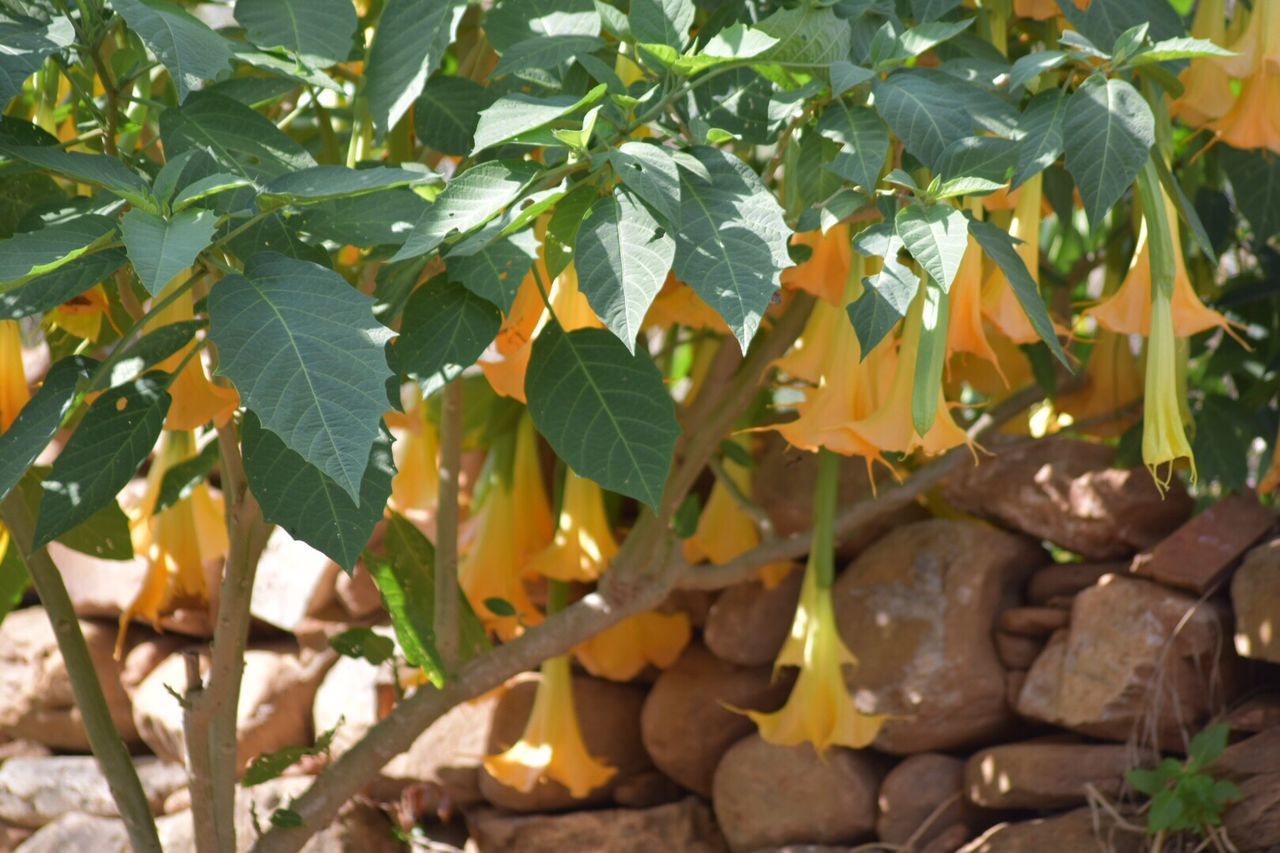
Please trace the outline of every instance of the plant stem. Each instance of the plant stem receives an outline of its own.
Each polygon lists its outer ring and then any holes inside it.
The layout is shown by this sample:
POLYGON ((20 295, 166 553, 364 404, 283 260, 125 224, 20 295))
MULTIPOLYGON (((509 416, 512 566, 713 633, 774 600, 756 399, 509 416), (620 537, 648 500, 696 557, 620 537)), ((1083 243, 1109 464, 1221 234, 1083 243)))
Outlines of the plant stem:
POLYGON ((441 421, 440 459, 438 469, 438 492, 434 610, 433 621, 437 649, 446 675, 456 672, 459 654, 459 592, 458 579, 459 472, 461 460, 463 425, 463 385, 460 377, 448 383, 443 390, 441 421))
POLYGON ((824 448, 818 451, 818 471, 814 497, 814 526, 812 536, 812 550, 809 558, 817 577, 818 587, 829 590, 834 581, 834 522, 836 506, 840 463, 837 455, 824 448))
POLYGON ((20 491, 14 489, 0 507, 0 514, 12 538, 12 545, 26 562, 29 574, 52 625, 70 680, 77 709, 81 715, 91 748, 105 777, 129 836, 132 849, 144 853, 162 853, 151 809, 126 746, 116 728, 71 601, 58 571, 44 548, 32 549, 34 521, 20 491))

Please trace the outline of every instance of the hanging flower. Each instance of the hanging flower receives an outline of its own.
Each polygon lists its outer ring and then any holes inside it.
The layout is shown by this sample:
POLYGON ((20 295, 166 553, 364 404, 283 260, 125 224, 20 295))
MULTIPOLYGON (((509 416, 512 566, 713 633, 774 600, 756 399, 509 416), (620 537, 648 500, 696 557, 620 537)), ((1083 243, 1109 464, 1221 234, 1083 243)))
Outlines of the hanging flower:
POLYGON ((0 320, 0 433, 7 431, 31 397, 24 368, 20 323, 13 320, 0 320))
POLYGON ((678 325, 693 329, 703 329, 728 335, 729 329, 724 319, 701 298, 693 288, 679 281, 669 272, 662 288, 650 306, 643 323, 643 327, 668 329, 678 325))
POLYGON ((1143 378, 1140 365, 1129 345, 1129 336, 1118 334, 1099 328, 1083 377, 1083 386, 1078 390, 1060 396, 1057 401, 1057 409, 1068 414, 1078 424, 1093 422, 1082 429, 1089 434, 1101 438, 1118 437, 1137 421, 1137 412, 1125 413, 1125 409, 1143 398, 1143 378))
POLYGON ((566 470, 562 503, 557 528, 551 543, 535 557, 529 567, 529 571, 555 580, 588 582, 597 579, 606 569, 619 549, 605 511, 603 490, 593 481, 566 470))
MULTIPOLYGON (((1031 324, 1008 280, 998 266, 992 264, 984 285, 983 298, 983 309, 987 317, 1000 331, 1014 342, 1020 344, 1034 343, 1039 340, 1039 335, 1031 324)), ((1027 180, 1019 189, 1010 232, 1015 239, 1020 241, 1015 250, 1024 263, 1032 279, 1039 283, 1040 231, 1042 216, 1042 172, 1027 180)))
POLYGON ((1229 49, 1235 56, 1221 57, 1216 60, 1228 75, 1237 78, 1247 78, 1270 74, 1280 74, 1280 10, 1274 2, 1251 3, 1252 10, 1242 31, 1230 42, 1229 49))
POLYGON ((1210 125, 1218 132, 1221 140, 1234 148, 1241 149, 1265 148, 1280 154, 1280 93, 1280 70, 1273 72, 1263 72, 1244 79, 1239 96, 1228 101, 1231 110, 1210 125))
POLYGON ((837 307, 842 307, 845 285, 849 272, 853 253, 850 232, 847 224, 839 223, 826 232, 816 231, 795 234, 792 243, 808 247, 813 251, 809 259, 798 265, 784 270, 781 275, 781 283, 784 288, 802 290, 837 307))
POLYGON ((45 321, 47 325, 61 329, 74 337, 96 343, 102 332, 102 322, 104 317, 110 321, 109 305, 103 284, 98 284, 81 294, 57 307, 46 315, 45 321))
MULTIPOLYGON (((1229 74, 1218 59, 1213 57, 1198 57, 1193 59, 1179 78, 1184 88, 1183 94, 1170 104, 1170 117, 1176 117, 1193 127, 1201 127, 1226 114, 1235 100, 1231 87, 1229 74)), ((1223 0, 1200 0, 1191 28, 1191 37, 1209 40, 1218 45, 1226 43, 1226 20, 1223 0)))
POLYGON ((982 310, 983 266, 983 253, 975 239, 970 235, 958 272, 949 292, 950 306, 947 346, 948 354, 968 353, 991 363, 1004 382, 1004 376, 998 357, 987 336, 982 310))
POLYGON ((520 740, 503 753, 486 757, 483 762, 484 768, 494 779, 510 788, 527 793, 543 780, 559 782, 577 799, 585 798, 613 778, 617 771, 591 756, 582 738, 574 702, 572 676, 569 657, 561 656, 544 662, 531 714, 520 740))
POLYGON ((531 420, 526 413, 521 419, 514 438, 514 455, 509 479, 500 471, 494 471, 476 513, 470 521, 469 546, 459 561, 459 582, 474 610, 498 636, 508 640, 519 633, 521 621, 528 623, 538 620, 538 613, 525 590, 522 578, 530 562, 552 539, 552 519, 537 455, 536 438, 531 420), (515 610, 514 616, 492 612, 485 602, 491 599, 503 599, 515 610))
POLYGON ((131 513, 131 530, 134 552, 147 560, 147 570, 142 587, 120 618, 115 657, 120 656, 129 623, 136 617, 147 620, 158 629, 159 618, 181 607, 207 607, 209 599, 206 565, 224 560, 229 547, 221 497, 213 494, 207 483, 197 485, 190 495, 159 511, 155 511, 165 473, 177 465, 195 456, 197 451, 194 433, 165 431, 148 475, 142 501, 131 513))
POLYGON ((573 653, 585 669, 593 675, 616 681, 628 681, 634 678, 649 664, 663 670, 673 664, 690 641, 691 627, 688 615, 682 612, 670 613, 646 612, 627 618, 576 647, 573 653))
POLYGON ((1182 407, 1183 391, 1178 374, 1181 356, 1178 351, 1170 298, 1158 288, 1154 288, 1157 292, 1152 301, 1146 372, 1142 446, 1143 459, 1162 493, 1167 489, 1173 476, 1173 462, 1184 457, 1190 461, 1192 481, 1195 481, 1195 462, 1184 427, 1182 407))
POLYGON ((439 441, 437 429, 427 416, 427 406, 416 386, 413 386, 404 412, 388 412, 384 419, 395 437, 393 456, 397 472, 393 480, 389 505, 392 510, 416 521, 423 522, 434 518, 438 499, 438 465, 439 441))
MULTIPOLYGON (((172 399, 166 421, 166 429, 179 431, 194 430, 210 422, 220 426, 225 425, 239 405, 238 392, 232 387, 215 384, 210 378, 203 360, 203 352, 186 361, 168 389, 172 399)), ((157 314, 148 327, 152 329, 173 323, 188 321, 194 319, 194 301, 190 288, 157 314)), ((157 366, 168 373, 177 370, 197 343, 193 341, 157 366)))
POLYGON ((836 344, 834 338, 844 326, 852 329, 844 307, 832 304, 818 299, 814 304, 802 332, 788 352, 774 362, 775 366, 790 377, 816 385, 820 382, 825 368, 832 357, 832 349, 836 344))

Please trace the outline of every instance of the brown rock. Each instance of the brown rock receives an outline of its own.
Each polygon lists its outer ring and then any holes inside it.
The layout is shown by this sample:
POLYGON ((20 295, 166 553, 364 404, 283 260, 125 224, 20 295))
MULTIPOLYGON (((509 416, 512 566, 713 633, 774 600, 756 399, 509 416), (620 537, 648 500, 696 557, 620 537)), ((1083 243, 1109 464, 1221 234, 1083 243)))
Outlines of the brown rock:
POLYGON ((1070 613, 1055 607, 1015 607, 1002 611, 996 624, 1000 630, 1011 634, 1034 638, 1047 637, 1057 630, 1064 628, 1069 624, 1070 613))
POLYGON ((335 581, 341 569, 325 556, 304 543, 294 539, 282 528, 276 528, 269 539, 255 574, 252 596, 252 616, 285 631, 293 631, 310 615, 316 614, 335 601, 335 581))
POLYGON ((803 571, 792 571, 774 589, 767 589, 759 580, 738 584, 725 590, 711 607, 703 634, 703 639, 708 648, 721 659, 740 665, 749 666, 772 664, 790 631, 803 577, 803 571))
POLYGON ((1102 577, 1108 574, 1125 574, 1128 570, 1128 562, 1104 562, 1102 563, 1056 563, 1037 570, 1032 576, 1027 586, 1026 595, 1029 603, 1038 606, 1047 605, 1056 599, 1072 598, 1081 591, 1093 585, 1102 577))
POLYGON ((350 576, 343 571, 337 574, 335 586, 336 597, 344 609, 351 617, 359 619, 370 616, 380 611, 383 606, 381 596, 369 573, 361 563, 350 576))
POLYGON ((1280 728, 1280 693, 1264 693, 1250 698, 1229 712, 1224 720, 1234 732, 1258 733, 1273 728, 1280 728))
MULTIPOLYGON (((908 757, 890 771, 881 785, 878 798, 879 812, 875 830, 880 841, 901 846, 912 838, 926 821, 933 820, 915 841, 916 847, 922 847, 945 834, 954 824, 963 823, 963 802, 964 760, 937 753, 923 753, 908 757)), ((968 827, 964 828, 964 841, 968 836, 968 827)))
POLYGON ((994 826, 981 836, 959 849, 958 853, 1045 853, 1049 851, 1067 852, 1103 850, 1113 853, 1140 853, 1147 848, 1145 836, 1119 827, 1103 813, 1098 818, 1100 832, 1095 830, 1095 818, 1091 808, 1082 808, 1060 815, 1015 823, 1002 823, 994 826))
POLYGON ((663 613, 675 613, 682 612, 687 615, 693 628, 701 630, 705 625, 710 610, 719 595, 719 591, 692 589, 677 589, 671 591, 661 605, 656 609, 663 613))
POLYGON ((860 706, 869 711, 898 715, 885 724, 875 746, 889 752, 903 754, 953 748, 978 741, 998 733, 1012 718, 1005 700, 1005 671, 996 654, 991 630, 1003 598, 1022 585, 1028 573, 1045 558, 1037 544, 981 523, 938 519, 900 527, 867 550, 839 577, 833 589, 835 611, 844 640, 861 664, 846 674, 860 706))
POLYGON ((1274 526, 1276 516, 1272 511, 1262 506, 1252 492, 1234 494, 1222 499, 1191 519, 1149 551, 1135 556, 1131 568, 1132 573, 1201 595, 1219 583, 1237 563, 1242 554, 1274 526))
MULTIPOLYGON (((611 779, 582 799, 574 799, 563 785, 551 780, 542 780, 528 793, 505 786, 481 767, 478 788, 484 798, 496 806, 520 812, 560 810, 608 801, 615 787, 629 778, 652 769, 652 764, 640 741, 640 716, 645 693, 637 687, 584 676, 574 676, 574 703, 583 739, 591 754, 617 771, 611 779)), ((499 754, 515 744, 522 736, 534 702, 539 676, 530 674, 522 677, 500 696, 493 712, 486 754, 499 754)))
POLYGON ((499 692, 493 691, 449 710, 419 735, 409 749, 394 758, 383 769, 381 777, 393 784, 427 783, 439 786, 455 806, 466 806, 479 803, 483 800, 480 790, 480 768, 489 739, 499 692))
POLYGON ((717 820, 733 851, 750 851, 765 847, 797 843, 829 844, 855 841, 873 832, 876 815, 876 798, 880 779, 874 763, 863 753, 839 747, 830 748, 821 759, 811 746, 784 747, 769 744, 756 733, 738 742, 724 756, 714 777, 713 798, 717 820))
POLYGON ((1237 653, 1243 657, 1280 663, 1280 538, 1251 550, 1231 580, 1231 596, 1236 626, 1234 642, 1237 653))
POLYGON ((737 741, 754 730, 754 725, 748 717, 727 707, 768 711, 777 710, 785 701, 791 687, 785 676, 773 682, 770 667, 742 668, 718 659, 699 643, 688 647, 677 662, 658 677, 644 703, 641 725, 644 746, 657 768, 686 788, 704 796, 710 796, 715 769, 724 753, 737 741))
MULTIPOLYGON (((106 779, 93 756, 51 756, 38 758, 14 758, 0 766, 0 819, 12 824, 33 828, 43 826, 66 814, 77 812, 112 818, 119 814, 106 779)), ((165 800, 173 791, 186 785, 188 777, 183 766, 149 757, 136 759, 139 780, 154 814, 160 814, 165 800)))
POLYGON ((681 801, 643 810, 623 809, 572 812, 558 815, 508 815, 495 810, 479 810, 468 814, 468 827, 477 853, 505 853, 510 850, 525 853, 565 853, 569 851, 609 851, 613 853, 650 853, 654 851, 687 851, 691 853, 720 853, 726 847, 708 807, 691 796, 681 801))
POLYGON ((70 851, 94 851, 98 853, 126 853, 130 848, 126 829, 122 820, 72 812, 65 815, 39 829, 16 848, 17 853, 66 853, 70 851))
POLYGON ((1025 670, 1029 668, 1044 647, 1044 642, 1036 638, 1015 635, 998 630, 994 636, 997 654, 1002 664, 1009 669, 1018 670, 1025 670))
MULTIPOLYGON (((380 699, 382 688, 392 686, 392 674, 387 666, 375 666, 360 658, 340 657, 326 673, 316 691, 312 709, 313 728, 318 734, 337 727, 331 746, 331 755, 336 758, 345 752, 357 741, 383 716, 380 712, 380 699)), ((390 627, 376 626, 372 631, 394 641, 394 633, 390 627)))
POLYGON ((1177 479, 1163 498, 1145 469, 1110 469, 1116 451, 1108 446, 1062 438, 1054 438, 1011 446, 977 466, 966 466, 948 480, 944 488, 945 497, 957 508, 995 521, 1096 561, 1122 557, 1155 544, 1187 519, 1193 503, 1177 479))
POLYGON ((973 832, 967 824, 952 824, 938 833, 931 841, 919 848, 920 853, 953 853, 973 836, 973 832))
POLYGON ((1273 727, 1229 746, 1207 770, 1212 777, 1229 779, 1239 786, 1243 799, 1228 806, 1224 816, 1224 825, 1233 843, 1242 851, 1260 851, 1272 849, 1280 843, 1280 728, 1273 727))
POLYGON ((1006 672, 1005 685, 1006 685, 1005 700, 1009 707, 1015 707, 1018 699, 1025 684, 1027 677, 1028 670, 1010 670, 1006 672))
POLYGON ((1051 810, 1084 804, 1087 800, 1085 786, 1090 783, 1104 796, 1110 798, 1118 795, 1123 785, 1123 774, 1134 765, 1127 747, 1117 745, 1066 744, 1030 742, 1001 745, 978 752, 969 759, 965 767, 965 792, 970 801, 983 808, 1051 810))
MULTIPOLYGON (((34 607, 10 613, 0 625, 0 732, 10 737, 31 739, 59 750, 89 752, 89 745, 82 718, 75 702, 70 680, 47 615, 42 607, 34 607)), ((121 666, 112 658, 117 629, 115 624, 81 619, 80 627, 117 729, 128 744, 139 744, 138 732, 133 724, 130 699, 121 680, 121 666)))
POLYGON ((1217 609, 1192 597, 1150 582, 1112 575, 1077 596, 1071 616, 1071 629, 1056 633, 1030 670, 1016 708, 1021 715, 1099 737, 1123 741, 1155 710, 1153 735, 1166 745, 1181 744, 1180 731, 1196 728, 1209 712, 1207 675, 1215 670, 1213 657, 1222 648, 1223 616, 1217 609))

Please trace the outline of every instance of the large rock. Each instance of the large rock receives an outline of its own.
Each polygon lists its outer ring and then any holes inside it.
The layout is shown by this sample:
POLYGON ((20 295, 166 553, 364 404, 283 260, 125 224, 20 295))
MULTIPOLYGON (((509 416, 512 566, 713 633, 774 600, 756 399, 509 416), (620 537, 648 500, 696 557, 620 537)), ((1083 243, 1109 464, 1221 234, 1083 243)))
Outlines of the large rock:
POLYGON ((1047 605, 1051 601, 1071 598, 1094 584, 1106 574, 1123 574, 1128 571, 1129 563, 1116 561, 1100 563, 1053 563, 1034 572, 1027 585, 1026 592, 1028 603, 1038 606, 1047 605))
POLYGON ((1202 595, 1219 583, 1237 563, 1246 550, 1275 526, 1276 516, 1272 510, 1262 506, 1253 492, 1230 494, 1191 519, 1150 550, 1134 558, 1131 571, 1135 574, 1202 595))
POLYGON ((1242 851, 1271 851, 1280 845, 1280 728, 1272 728, 1229 746, 1208 771, 1215 778, 1225 778, 1237 783, 1243 799, 1228 806, 1224 816, 1224 826, 1233 843, 1242 851))
POLYGON ((1176 477, 1166 495, 1162 496, 1145 469, 1112 469, 1116 451, 1109 446, 1061 438, 1019 444, 997 452, 994 459, 986 459, 978 466, 965 466, 948 479, 944 491, 947 500, 960 509, 1050 542, 1090 559, 1102 560, 1125 556, 1155 544, 1184 522, 1192 511, 1193 503, 1176 477))
MULTIPOLYGON (((57 749, 88 753, 89 745, 81 715, 76 705, 69 677, 47 615, 43 608, 35 607, 10 613, 0 625, 0 731, 11 737, 31 739, 57 749)), ((122 680, 122 667, 112 658, 117 629, 113 623, 82 620, 80 625, 116 727, 127 743, 135 745, 140 741, 132 719, 130 700, 122 680)))
POLYGON ((715 769, 722 756, 736 742, 756 728, 747 716, 729 708, 773 711, 782 706, 789 692, 789 683, 785 676, 773 681, 770 667, 740 668, 715 657, 702 645, 695 643, 689 646, 675 664, 661 673, 646 698, 641 721, 644 746, 659 770, 693 792, 710 797, 715 769))
POLYGON ((126 853, 130 848, 126 827, 122 820, 71 812, 42 827, 16 848, 16 853, 68 853, 72 851, 93 851, 97 853, 126 853))
POLYGON ((1145 834, 1125 829, 1101 811, 1096 818, 1091 808, 1081 808, 1061 815, 1014 823, 1001 823, 992 827, 980 837, 960 848, 959 853, 1029 853, 1103 851, 1110 853, 1141 853, 1147 849, 1145 834))
MULTIPOLYGON (((255 756, 287 746, 311 744, 311 709, 316 690, 332 657, 328 655, 300 657, 295 643, 285 641, 252 647, 246 651, 238 706, 239 766, 244 767, 255 756)), ((186 690, 185 662, 182 654, 172 654, 144 679, 134 695, 134 722, 141 738, 157 756, 181 762, 186 754, 182 707, 171 691, 181 694, 186 690)))
POLYGON ((772 664, 790 631, 804 573, 792 570, 776 587, 770 589, 757 580, 731 586, 722 593, 711 606, 703 633, 704 644, 717 656, 734 664, 749 666, 772 664))
MULTIPOLYGON (((384 697, 394 689, 391 670, 387 665, 376 666, 363 659, 342 656, 326 672, 316 691, 312 711, 314 730, 319 733, 336 728, 330 751, 333 757, 340 756, 365 735, 370 728, 383 716, 384 697)), ((388 627, 379 626, 372 629, 375 633, 394 640, 394 632, 388 627)))
POLYGON ((1153 734, 1170 747, 1181 743, 1180 731, 1195 730, 1209 713, 1210 674, 1219 669, 1214 658, 1225 647, 1223 614, 1212 605, 1149 581, 1109 576, 1075 598, 1069 630, 1056 633, 1029 672, 1016 706, 1022 715, 1105 739, 1126 740, 1138 725, 1153 725, 1153 734))
MULTIPOLYGON (((610 779, 582 799, 574 799, 566 787, 553 780, 541 779, 531 791, 523 792, 507 786, 481 768, 478 787, 486 800, 500 807, 521 812, 560 810, 608 801, 617 785, 654 767, 640 740, 640 718, 645 692, 635 686, 607 681, 586 676, 575 676, 573 682, 574 704, 583 740, 590 754, 617 771, 610 779)), ((522 736, 534 703, 539 676, 531 675, 519 679, 503 693, 493 711, 486 754, 499 754, 514 745, 522 736)))
POLYGON ((499 693, 492 692, 452 708, 421 733, 407 751, 393 758, 380 774, 392 786, 422 783, 437 787, 454 806, 468 806, 479 802, 483 799, 480 789, 480 767, 489 740, 499 693))
POLYGON ((505 853, 510 850, 525 853, 565 853, 569 851, 609 851, 613 853, 649 853, 653 851, 680 851, 684 853, 720 853, 726 847, 708 807, 694 797, 648 809, 617 809, 572 812, 558 815, 510 815, 494 810, 480 810, 467 814, 472 843, 479 853, 505 853))
POLYGON ((845 672, 859 706, 866 710, 895 715, 883 727, 875 745, 886 751, 902 754, 954 748, 991 738, 1012 720, 1005 699, 1005 672, 994 647, 992 628, 1001 604, 1046 557, 1036 543, 977 522, 938 519, 900 527, 867 550, 838 577, 833 590, 836 615, 844 640, 861 663, 845 672))
POLYGON ((969 759, 965 767, 965 791, 968 799, 976 805, 991 809, 1029 809, 1045 811, 1081 805, 1087 802, 1086 786, 1091 785, 1105 797, 1113 798, 1119 794, 1124 782, 1124 774, 1132 765, 1131 754, 1126 746, 1065 743, 1028 742, 1001 745, 978 752, 969 759))
POLYGON ((923 848, 947 833, 960 834, 963 840, 969 837, 963 794, 965 762, 958 758, 936 753, 923 753, 908 757, 889 772, 881 785, 878 798, 879 812, 875 829, 879 840, 888 844, 902 845, 914 837, 917 848, 923 848), (957 825, 962 825, 963 833, 956 833, 951 828, 957 825))
POLYGON ((1251 550, 1231 580, 1231 596, 1235 620, 1234 646, 1242 657, 1280 663, 1280 538, 1251 550))
POLYGON ((316 614, 335 602, 335 580, 341 569, 325 556, 304 543, 294 539, 282 528, 276 528, 267 542, 255 574, 250 610, 254 617, 285 631, 292 631, 299 627, 308 616, 316 614))
POLYGON ((791 844, 832 844, 853 842, 871 834, 875 826, 877 793, 881 777, 874 761, 861 752, 833 746, 821 758, 809 744, 788 748, 767 743, 756 733, 738 742, 725 754, 714 776, 713 798, 716 817, 733 851, 748 851, 791 844))
MULTIPOLYGON (((119 815, 107 782, 94 758, 90 756, 53 756, 40 758, 14 758, 0 765, 0 820, 25 827, 40 827, 66 814, 76 812, 106 817, 119 815)), ((165 798, 188 782, 184 766, 148 757, 136 759, 139 778, 154 814, 161 814, 165 798)))

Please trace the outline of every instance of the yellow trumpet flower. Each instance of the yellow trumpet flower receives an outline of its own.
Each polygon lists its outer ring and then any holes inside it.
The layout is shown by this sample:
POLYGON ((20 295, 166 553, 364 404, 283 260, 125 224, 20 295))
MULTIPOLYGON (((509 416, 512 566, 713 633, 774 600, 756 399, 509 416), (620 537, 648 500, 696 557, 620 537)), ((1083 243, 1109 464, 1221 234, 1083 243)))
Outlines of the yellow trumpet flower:
POLYGON ((574 654, 585 669, 593 675, 616 681, 631 681, 649 664, 663 670, 673 664, 690 641, 691 627, 688 615, 683 612, 667 614, 648 611, 626 619, 574 648, 574 654))
POLYGON ((137 616, 158 627, 159 618, 182 606, 205 607, 210 599, 205 565, 225 559, 228 543, 221 497, 213 494, 207 483, 199 484, 189 496, 160 511, 155 510, 165 472, 193 457, 197 452, 194 433, 185 432, 164 432, 147 478, 146 488, 141 503, 131 512, 131 534, 135 553, 146 558, 148 567, 141 589, 120 617, 115 656, 120 656, 129 623, 137 616))
MULTIPOLYGON (((1040 338, 1027 317, 1008 280, 994 263, 985 282, 983 296, 983 309, 988 319, 1006 336, 1018 344, 1035 343, 1040 338)), ((1020 243, 1015 247, 1033 280, 1039 283, 1040 231, 1042 216, 1042 174, 1037 174, 1019 188, 1010 232, 1020 243)))
POLYGON ((1171 300, 1158 289, 1152 301, 1151 333, 1148 339, 1142 446, 1143 459, 1161 492, 1167 490, 1173 475, 1173 462, 1184 457, 1190 461, 1192 482, 1196 476, 1194 457, 1184 427, 1182 406, 1183 392, 1178 374, 1180 357, 1177 347, 1171 300), (1160 467, 1166 465, 1165 474, 1161 476, 1160 467))
POLYGON ((427 416, 427 406, 415 386, 404 412, 388 412, 385 419, 396 440, 393 445, 393 456, 397 471, 393 480, 389 506, 394 511, 416 521, 424 522, 434 517, 438 500, 438 467, 439 439, 437 429, 427 416))
POLYGON ((1235 78, 1247 78, 1270 74, 1280 74, 1280 9, 1275 2, 1264 1, 1251 4, 1253 10, 1244 28, 1228 47, 1236 56, 1223 57, 1216 60, 1226 73, 1235 78))
POLYGON ((469 546, 459 562, 459 582, 474 610, 498 636, 508 640, 520 633, 520 622, 537 621, 538 613, 525 590, 522 578, 531 559, 547 545, 552 536, 552 519, 537 454, 536 439, 531 419, 525 413, 516 431, 510 480, 495 472, 470 526, 469 546), (515 615, 507 616, 492 612, 484 603, 493 598, 505 600, 515 609, 515 615))
MULTIPOLYGON (((224 425, 234 413, 239 404, 238 392, 232 387, 215 384, 210 378, 203 361, 203 354, 198 354, 189 360, 174 379, 169 389, 172 401, 166 420, 166 429, 180 431, 196 429, 211 421, 219 426, 224 425)), ((194 319, 194 299, 189 289, 159 313, 147 327, 153 329, 173 323, 194 319)), ((193 341, 158 365, 159 369, 169 372, 176 370, 197 343, 193 341)))
POLYGON ((813 252, 809 259, 797 266, 782 271, 780 282, 784 288, 803 290, 837 307, 842 307, 846 280, 849 274, 853 251, 848 224, 839 223, 824 233, 817 231, 796 234, 793 243, 810 247, 813 252))
POLYGON ((1004 381, 1004 375, 999 359, 988 338, 984 324, 982 296, 983 282, 982 278, 983 254, 975 239, 970 236, 960 267, 950 289, 950 310, 947 345, 948 354, 968 353, 991 363, 1004 381))
MULTIPOLYGON (((1231 107, 1235 99, 1230 87, 1230 76, 1220 61, 1212 57, 1193 58, 1188 67, 1180 76, 1184 89, 1183 94, 1170 104, 1170 114, 1195 127, 1203 126, 1225 115, 1231 107)), ((1199 0, 1191 31, 1192 37, 1210 40, 1219 46, 1226 43, 1226 20, 1223 0, 1199 0)))
POLYGON ((6 432, 30 398, 30 392, 24 368, 20 325, 18 321, 8 320, 0 320, 0 433, 6 432))
POLYGON ((678 324, 690 329, 704 329, 723 334, 729 334, 728 326, 721 316, 704 301, 692 288, 675 278, 674 273, 669 273, 663 286, 653 301, 642 324, 643 328, 657 328, 668 329, 678 324))
POLYGON ((843 327, 851 327, 844 307, 821 300, 816 300, 801 334, 788 352, 773 363, 776 367, 789 376, 816 385, 820 382, 835 344, 834 339, 843 327))
POLYGON ((606 569, 618 550, 618 545, 605 512, 603 490, 595 482, 566 470, 562 503, 556 531, 551 543, 534 558, 529 567, 530 571, 555 580, 588 582, 597 579, 606 569))
POLYGON ((1078 391, 1058 396, 1057 409, 1068 414, 1078 424, 1097 421, 1083 427, 1083 431, 1100 438, 1118 437, 1137 421, 1137 412, 1125 413, 1124 409, 1143 397, 1143 377, 1140 364, 1130 348, 1128 335, 1117 334, 1101 328, 1096 333, 1093 348, 1083 374, 1083 385, 1078 391))
POLYGON ((527 793, 543 780, 555 781, 566 787, 573 798, 582 799, 611 780, 617 772, 591 755, 583 740, 575 708, 570 660, 565 655, 547 660, 542 666, 541 677, 530 716, 520 740, 503 753, 486 757, 483 762, 485 770, 503 785, 527 793))
POLYGON ((1220 139, 1236 149, 1264 148, 1280 153, 1280 92, 1280 70, 1257 73, 1244 79, 1239 97, 1228 101, 1231 110, 1210 125, 1218 132, 1220 139))

